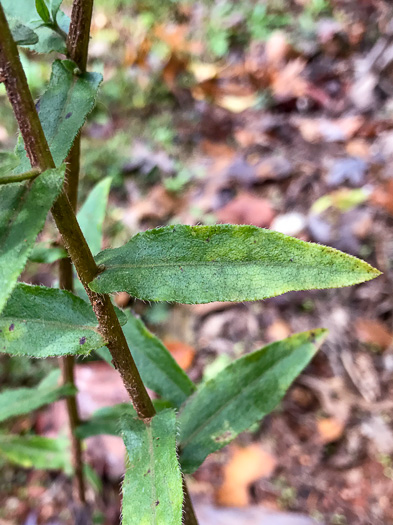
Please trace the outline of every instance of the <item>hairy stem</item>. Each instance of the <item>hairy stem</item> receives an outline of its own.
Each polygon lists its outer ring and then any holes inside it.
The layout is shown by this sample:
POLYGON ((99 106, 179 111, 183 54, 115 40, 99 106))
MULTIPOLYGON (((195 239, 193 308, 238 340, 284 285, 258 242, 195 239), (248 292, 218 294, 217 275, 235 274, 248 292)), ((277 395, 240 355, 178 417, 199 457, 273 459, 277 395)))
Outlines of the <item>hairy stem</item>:
MULTIPOLYGON (((148 419, 154 416, 156 412, 135 364, 109 296, 95 293, 89 289, 88 284, 95 278, 99 271, 77 221, 74 210, 66 193, 62 191, 53 205, 51 210, 65 247, 76 269, 78 276, 86 291, 98 321, 99 331, 105 340, 113 358, 113 364, 119 372, 139 418, 148 419)), ((0 78, 4 79, 7 94, 11 103, 25 144, 25 148, 33 168, 37 167, 43 171, 55 167, 27 82, 25 74, 19 59, 19 55, 8 26, 3 9, 0 3, 0 78)), ((183 509, 185 525, 196 525, 197 522, 187 490, 184 483, 184 505, 183 509)), ((76 0, 76 4, 80 10, 87 0, 76 0)), ((84 45, 88 46, 88 39, 84 45)))
MULTIPOLYGON (((93 0, 73 0, 70 29, 67 39, 67 54, 77 65, 81 71, 85 70, 87 61, 89 37, 93 5, 93 0)), ((85 488, 86 484, 84 475, 82 445, 81 441, 76 435, 76 429, 80 421, 79 412, 76 395, 66 397, 66 401, 71 437, 71 447, 72 461, 74 468, 76 493, 81 504, 86 504, 85 488)), ((66 160, 67 166, 65 176, 64 189, 75 214, 77 206, 80 160, 80 134, 78 134, 66 160)), ((73 267, 70 257, 59 260, 59 287, 73 292, 74 288, 73 281, 73 267)), ((70 383, 75 386, 75 356, 63 356, 61 360, 62 375, 64 384, 70 383)))
MULTIPOLYGON (((92 254, 81 231, 74 212, 66 193, 62 191, 52 207, 51 211, 62 238, 65 247, 75 267, 79 277, 87 293, 98 321, 99 330, 105 340, 113 358, 114 364, 121 375, 139 418, 151 418, 155 413, 153 405, 141 379, 129 349, 112 304, 108 295, 101 295, 91 291, 87 285, 96 277, 99 271, 92 254)), ((0 77, 4 79, 7 94, 11 103, 24 141, 27 154, 33 167, 38 167, 41 171, 56 168, 41 125, 27 82, 20 60, 17 48, 14 42, 7 23, 3 9, 0 3, 0 77)))
POLYGON ((10 174, 6 176, 2 176, 0 179, 0 184, 5 184, 24 181, 30 179, 35 178, 42 172, 37 168, 32 168, 31 170, 24 172, 20 174, 10 174))

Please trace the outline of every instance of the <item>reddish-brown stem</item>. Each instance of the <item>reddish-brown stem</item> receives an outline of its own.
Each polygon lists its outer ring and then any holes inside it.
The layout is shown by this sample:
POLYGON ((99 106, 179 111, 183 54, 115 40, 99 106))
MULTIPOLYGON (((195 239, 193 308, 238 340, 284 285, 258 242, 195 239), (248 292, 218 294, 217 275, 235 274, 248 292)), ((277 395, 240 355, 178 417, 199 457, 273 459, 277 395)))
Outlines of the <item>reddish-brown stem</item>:
MULTIPOLYGON (((91 291, 87 285, 98 275, 99 270, 79 226, 72 206, 66 192, 62 191, 52 207, 51 211, 62 238, 65 247, 76 269, 78 276, 86 291, 98 321, 98 327, 112 355, 114 365, 121 376, 138 416, 142 419, 149 419, 155 415, 154 407, 139 374, 113 307, 108 295, 101 295, 91 291)), ((0 3, 0 76, 3 80, 19 126, 32 167, 44 171, 55 167, 27 82, 25 74, 21 65, 18 52, 7 23, 2 7, 0 3)), ((184 525, 196 525, 197 523, 186 488, 184 492, 184 525)), ((89 0, 76 0, 79 7, 89 0)))
MULTIPOLYGON (((77 65, 82 72, 86 69, 88 46, 93 5, 93 0, 75 0, 72 7, 70 28, 67 40, 67 54, 77 65)), ((66 401, 71 437, 71 451, 74 474, 75 491, 80 503, 85 504, 86 500, 82 445, 81 441, 76 435, 76 430, 80 420, 79 412, 76 395, 66 397, 66 401)), ((74 212, 76 212, 79 177, 80 155, 80 134, 78 134, 66 160, 67 166, 65 176, 64 189, 74 212)), ((73 267, 70 257, 59 260, 59 287, 73 292, 73 267)), ((75 385, 75 356, 63 356, 61 360, 61 364, 63 383, 75 385)))

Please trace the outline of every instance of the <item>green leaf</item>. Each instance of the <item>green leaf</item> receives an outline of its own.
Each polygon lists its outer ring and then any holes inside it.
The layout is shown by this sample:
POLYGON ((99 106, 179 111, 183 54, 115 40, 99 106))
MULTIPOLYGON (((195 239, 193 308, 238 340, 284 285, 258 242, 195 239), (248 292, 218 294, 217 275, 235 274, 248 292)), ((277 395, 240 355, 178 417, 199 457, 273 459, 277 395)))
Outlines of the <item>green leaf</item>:
POLYGON ((0 352, 15 355, 24 355, 39 358, 72 354, 77 355, 86 354, 93 350, 101 347, 105 342, 103 338, 98 332, 97 321, 91 306, 68 291, 18 283, 0 317, 0 352))
POLYGON ((60 247, 52 246, 47 242, 39 242, 34 246, 32 251, 29 256, 29 260, 33 262, 40 263, 50 264, 55 262, 60 259, 66 258, 68 256, 66 250, 60 247))
POLYGON ((19 183, 5 184, 0 186, 0 235, 0 312, 1 312, 25 265, 38 234, 44 225, 46 217, 54 200, 60 192, 64 178, 65 166, 57 169, 47 171, 40 175, 32 181, 26 181, 19 183))
MULTIPOLYGON (((106 177, 95 186, 88 196, 78 213, 77 218, 83 234, 93 254, 96 254, 102 247, 103 226, 107 205, 110 186, 112 181, 111 177, 106 177)), ((85 300, 89 299, 80 281, 75 278, 75 293, 85 300)))
MULTIPOLYGON (((136 413, 133 407, 130 403, 121 403, 116 405, 101 408, 94 412, 90 419, 78 426, 76 430, 76 435, 81 439, 86 439, 93 436, 102 434, 113 435, 121 435, 120 420, 123 416, 132 417, 132 418, 136 417, 136 413)), ((161 411, 172 407, 170 402, 161 399, 152 400, 157 413, 161 411)))
POLYGON ((101 250, 102 246, 102 231, 107 205, 109 192, 112 179, 111 177, 106 177, 95 186, 88 196, 78 213, 77 218, 83 234, 93 254, 95 254, 101 250))
POLYGON ((44 23, 48 23, 51 21, 51 17, 47 6, 44 0, 35 0, 35 4, 37 12, 40 17, 44 23))
POLYGON ((69 459, 69 454, 67 450, 68 441, 63 438, 52 439, 34 435, 30 436, 8 435, 0 434, 0 455, 4 456, 8 461, 26 468, 32 468, 46 470, 58 469, 63 470, 69 474, 72 469, 69 459))
MULTIPOLYGON (((53 51, 66 54, 66 43, 63 37, 52 29, 43 25, 42 20, 37 11, 35 1, 31 0, 1 0, 1 3, 9 22, 12 17, 16 19, 34 31, 38 37, 38 42, 33 45, 22 44, 30 49, 38 53, 49 53, 53 51)), ((69 17, 59 10, 56 17, 57 24, 66 34, 68 32, 70 21, 69 17)))
POLYGON ((194 472, 209 454, 222 448, 237 436, 273 410, 282 398, 293 381, 310 361, 326 337, 327 331, 322 328, 308 332, 300 333, 244 356, 232 363, 210 380, 202 384, 195 394, 188 399, 179 414, 180 436, 180 459, 184 473, 194 472))
POLYGON ((56 21, 56 17, 61 5, 62 1, 63 0, 51 0, 49 1, 51 16, 52 14, 52 20, 55 21, 56 21))
POLYGON ((96 262, 106 268, 88 286, 98 293, 125 291, 142 300, 163 301, 173 301, 183 303, 205 303, 215 301, 249 301, 268 298, 294 290, 318 289, 347 286, 369 280, 381 273, 361 260, 328 247, 306 242, 272 231, 253 226, 241 225, 191 226, 175 225, 139 233, 121 248, 105 250, 96 256, 96 262))
POLYGON ((77 427, 76 434, 80 439, 85 439, 93 436, 102 434, 115 435, 120 435, 120 420, 123 416, 127 416, 127 418, 132 418, 136 417, 136 413, 133 407, 130 403, 122 403, 116 405, 102 408, 98 410, 92 415, 90 419, 77 427))
POLYGON ((172 356, 159 339, 149 332, 141 320, 136 318, 128 314, 128 321, 123 330, 132 354, 143 381, 147 387, 151 389, 164 398, 172 402, 178 408, 195 390, 195 385, 189 378, 185 372, 181 369, 172 356))
POLYGON ((16 168, 20 161, 18 157, 12 152, 0 151, 0 179, 8 176, 11 171, 16 168))
MULTIPOLYGON (((83 125, 89 112, 93 109, 99 85, 102 80, 102 75, 97 73, 85 73, 75 76, 74 71, 76 67, 75 63, 69 60, 55 60, 52 66, 52 73, 48 88, 40 100, 39 107, 39 115, 46 138, 56 165, 60 165, 66 157, 78 132, 83 125)), ((22 140, 18 140, 16 151, 21 161, 15 173, 20 173, 30 168, 22 140)))
POLYGON ((19 415, 27 414, 43 406, 51 403, 63 397, 76 393, 75 387, 70 384, 59 386, 60 370, 56 369, 49 373, 47 377, 43 379, 37 387, 31 388, 7 389, 0 393, 0 421, 3 421, 11 417, 19 415))
POLYGON ((14 40, 17 45, 32 45, 37 43, 39 39, 37 34, 31 29, 22 23, 18 20, 12 18, 8 20, 9 26, 14 40))
POLYGON ((153 417, 149 423, 138 419, 124 418, 122 422, 123 439, 126 446, 129 460, 123 484, 122 523, 126 525, 136 524, 141 525, 163 524, 168 525, 182 525, 182 502, 183 498, 181 474, 176 454, 176 424, 175 413, 171 410, 166 410, 153 417))

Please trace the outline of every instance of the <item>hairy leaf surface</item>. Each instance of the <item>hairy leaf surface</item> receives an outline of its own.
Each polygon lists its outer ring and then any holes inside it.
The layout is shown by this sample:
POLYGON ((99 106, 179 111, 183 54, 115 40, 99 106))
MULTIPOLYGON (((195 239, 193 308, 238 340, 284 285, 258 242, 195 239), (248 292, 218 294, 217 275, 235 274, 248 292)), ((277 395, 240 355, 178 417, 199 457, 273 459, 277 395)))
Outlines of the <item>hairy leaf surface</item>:
POLYGON ((0 422, 14 416, 27 414, 43 406, 51 403, 65 396, 71 395, 76 393, 76 389, 72 384, 64 385, 59 385, 59 380, 62 373, 57 369, 50 372, 47 377, 40 382, 37 387, 31 388, 27 388, 9 389, 5 390, 0 393, 0 422))
POLYGON ((98 333, 97 320, 90 305, 68 291, 18 283, 0 317, 0 352, 15 355, 24 355, 39 358, 72 354, 87 354, 92 350, 101 347, 105 342, 102 336, 98 333))
POLYGON ((164 398, 172 402, 177 408, 194 392, 196 388, 194 384, 176 362, 172 356, 159 339, 149 332, 142 321, 128 314, 128 321, 123 330, 133 357, 145 385, 164 398))
POLYGON ((209 454, 220 449, 230 442, 240 433, 246 430, 254 423, 260 420, 275 408, 292 382, 310 361, 326 337, 327 330, 317 329, 309 332, 300 333, 244 356, 233 362, 212 379, 204 383, 200 387, 186 402, 179 415, 180 435, 180 459, 184 473, 194 472, 209 454))
POLYGON ((69 458, 69 453, 67 450, 68 441, 63 438, 52 439, 40 436, 23 436, 8 434, 9 435, 0 434, 0 456, 4 457, 9 461, 25 468, 31 468, 47 470, 56 469, 60 469, 69 474, 72 470, 69 458))
MULTIPOLYGON (((56 166, 60 165, 66 157, 78 132, 83 125, 88 115, 94 106, 99 85, 102 80, 102 75, 97 73, 85 73, 78 75, 74 74, 76 64, 69 60, 54 60, 52 67, 52 73, 48 88, 39 101, 39 117, 56 166)), ((21 164, 16 168, 15 173, 20 173, 30 168, 22 140, 19 139, 16 151, 21 160, 21 164)))
POLYGON ((53 202, 59 193, 63 183, 65 167, 46 171, 32 181, 0 185, 0 312, 1 312, 25 265, 28 257, 33 247, 36 237, 44 225, 46 217, 53 202))
POLYGON ((205 303, 215 301, 251 301, 275 296, 294 290, 319 289, 346 286, 369 280, 381 273, 361 260, 328 247, 306 242, 272 231, 252 226, 217 225, 213 226, 192 226, 176 225, 139 233, 121 248, 104 250, 96 256, 96 262, 106 268, 89 285, 92 290, 101 293, 125 291, 140 299, 158 301, 173 301, 183 303, 205 303))
POLYGON ((160 524, 173 525, 182 525, 182 502, 183 498, 181 474, 176 454, 176 422, 174 410, 166 410, 153 417, 148 424, 139 419, 123 418, 122 423, 122 432, 128 455, 128 463, 123 484, 123 502, 122 507, 123 525, 156 525, 160 524))
MULTIPOLYGON (((35 0, 1 0, 1 3, 7 17, 8 21, 13 17, 31 29, 34 30, 38 37, 38 42, 32 45, 22 44, 38 53, 48 53, 53 51, 66 54, 66 43, 62 36, 50 28, 43 26, 41 17, 37 11, 35 0)), ((67 34, 70 22, 69 16, 65 15, 63 11, 57 9, 56 21, 61 29, 67 34)), ((54 2, 52 13, 55 12, 61 2, 54 2)))

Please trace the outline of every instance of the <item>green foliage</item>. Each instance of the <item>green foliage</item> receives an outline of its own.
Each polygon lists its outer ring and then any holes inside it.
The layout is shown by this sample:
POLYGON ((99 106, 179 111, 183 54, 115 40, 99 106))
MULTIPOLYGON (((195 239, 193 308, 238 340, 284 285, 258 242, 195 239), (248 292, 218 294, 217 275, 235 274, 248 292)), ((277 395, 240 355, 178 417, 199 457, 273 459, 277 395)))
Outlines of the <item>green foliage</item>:
POLYGON ((195 386, 184 371, 181 369, 172 356, 158 338, 149 332, 141 320, 129 315, 127 323, 123 330, 132 354, 143 381, 147 387, 151 389, 164 398, 172 402, 175 407, 179 407, 195 390, 195 386))
POLYGON ((78 221, 84 236, 93 254, 98 253, 102 248, 102 231, 107 205, 109 192, 112 179, 110 177, 106 177, 95 186, 89 194, 77 215, 78 221))
POLYGON ((87 354, 92 350, 101 347, 105 342, 97 329, 97 321, 92 309, 86 302, 67 291, 36 286, 19 283, 15 288, 0 317, 0 352, 15 355, 23 355, 38 358, 71 354, 78 355, 87 354))
POLYGON ((50 23, 51 19, 51 16, 48 8, 44 0, 35 0, 35 4, 37 12, 40 17, 44 23, 50 23))
POLYGON ((33 45, 37 43, 39 39, 37 34, 31 29, 22 23, 18 20, 11 18, 9 22, 10 29, 14 40, 17 45, 33 45))
MULTIPOLYGON (((77 74, 75 63, 69 60, 55 60, 52 67, 52 73, 48 88, 40 100, 39 109, 39 116, 56 166, 60 165, 66 157, 78 132, 83 125, 89 112, 93 109, 99 85, 103 77, 97 73, 89 73, 77 74)), ((15 172, 20 173, 31 168, 24 149, 23 141, 19 139, 16 152, 21 161, 15 172)))
POLYGON ((60 259, 67 258, 67 251, 60 247, 52 246, 46 242, 39 242, 34 246, 32 251, 29 256, 29 260, 32 262, 50 264, 55 262, 60 259))
POLYGON ((254 423, 260 420, 275 408, 293 381, 310 361, 326 337, 328 331, 321 329, 297 334, 284 340, 269 345, 259 350, 242 357, 232 363, 210 380, 203 383, 193 396, 188 399, 179 414, 180 436, 180 459, 184 473, 190 473, 197 469, 209 454, 220 449, 231 441, 240 433, 246 430, 254 423))
POLYGON ((23 270, 36 238, 43 226, 48 212, 53 202, 59 193, 63 182, 65 166, 54 170, 49 170, 39 176, 33 181, 26 181, 19 183, 0 185, 0 202, 8 204, 0 206, 0 313, 16 283, 18 277, 23 270))
POLYGON ((8 20, 15 19, 35 32, 38 38, 38 42, 34 43, 19 43, 38 53, 49 53, 53 51, 66 54, 66 47, 65 36, 68 31, 70 20, 60 9, 61 0, 50 0, 49 5, 49 9, 44 0, 2 0, 2 5, 8 20))
POLYGON ((1 151, 0 152, 0 179, 8 176, 10 171, 12 171, 19 163, 19 158, 13 152, 1 151))
MULTIPOLYGON (((115 435, 121 435, 121 429, 120 420, 122 417, 135 418, 137 415, 133 407, 130 403, 121 403, 116 405, 101 408, 94 412, 90 419, 82 423, 76 430, 76 435, 81 439, 85 439, 93 436, 102 434, 115 435)), ((153 401, 154 406, 157 412, 173 407, 171 407, 171 403, 164 400, 157 399, 153 401)))
POLYGON ((14 416, 27 414, 47 404, 49 404, 65 396, 75 394, 76 390, 71 384, 59 386, 60 369, 54 370, 46 377, 34 388, 29 388, 9 389, 5 390, 0 393, 0 422, 14 416))
POLYGON ((123 485, 123 492, 122 521, 123 525, 137 524, 142 525, 158 524, 175 525, 182 525, 182 479, 176 453, 176 420, 174 411, 166 410, 156 415, 149 421, 142 421, 138 419, 122 418, 122 432, 128 455, 128 462, 123 485))
POLYGON ((68 442, 63 438, 52 439, 34 435, 26 436, 0 434, 0 456, 4 457, 9 461, 25 468, 33 468, 41 470, 56 469, 60 469, 69 474, 72 470, 67 449, 68 442))
POLYGON ((369 280, 381 273, 361 260, 328 247, 306 242, 272 231, 252 226, 219 225, 213 226, 192 226, 176 225, 139 233, 121 248, 105 250, 96 256, 97 264, 104 265, 105 270, 96 277, 89 285, 91 289, 99 293, 126 291, 139 299, 158 301, 174 301, 182 303, 205 303, 213 301, 248 301, 272 297, 293 290, 319 289, 346 286, 369 280))
POLYGON ((120 435, 120 419, 126 416, 128 419, 136 417, 136 413, 133 407, 130 403, 122 403, 115 405, 101 408, 94 413, 89 420, 83 423, 77 428, 76 435, 81 439, 85 439, 97 435, 103 434, 116 435, 120 435))

